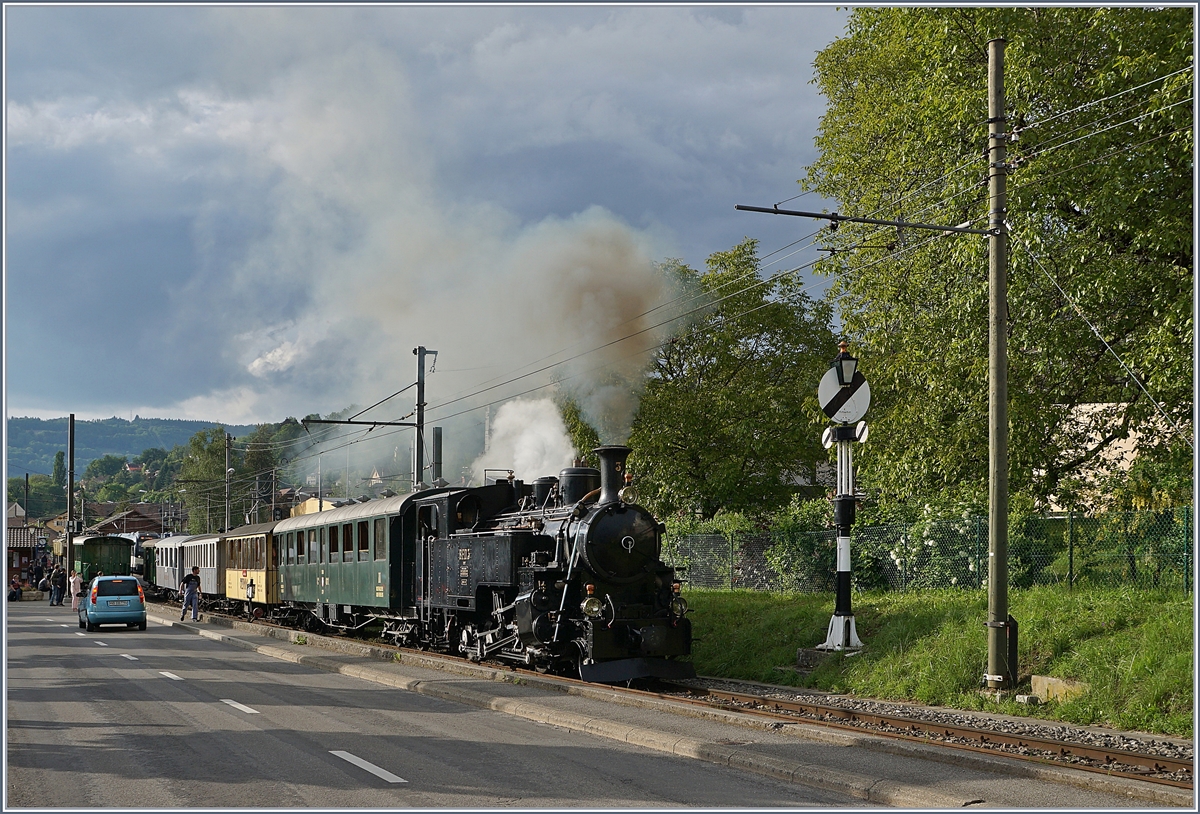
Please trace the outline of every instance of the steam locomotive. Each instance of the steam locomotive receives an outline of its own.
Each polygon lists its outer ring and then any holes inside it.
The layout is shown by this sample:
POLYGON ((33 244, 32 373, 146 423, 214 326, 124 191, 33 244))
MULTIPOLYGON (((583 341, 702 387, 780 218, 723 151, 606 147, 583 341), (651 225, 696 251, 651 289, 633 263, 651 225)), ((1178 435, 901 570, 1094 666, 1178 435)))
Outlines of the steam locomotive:
MULTIPOLYGON (((370 628, 398 644, 466 656, 473 660, 495 659, 611 684, 645 677, 682 678, 695 676, 691 662, 680 660, 691 653, 691 626, 673 569, 659 559, 664 526, 637 502, 625 470, 628 446, 597 447, 601 468, 571 467, 528 484, 511 477, 478 487, 442 487, 231 530, 218 538, 205 564, 213 569, 217 593, 205 595, 206 604, 313 630, 362 631, 370 628)), ((180 541, 181 564, 192 540, 180 541)), ((194 540, 207 549, 215 542, 208 536, 194 540)), ((151 578, 170 595, 176 587, 151 578)))

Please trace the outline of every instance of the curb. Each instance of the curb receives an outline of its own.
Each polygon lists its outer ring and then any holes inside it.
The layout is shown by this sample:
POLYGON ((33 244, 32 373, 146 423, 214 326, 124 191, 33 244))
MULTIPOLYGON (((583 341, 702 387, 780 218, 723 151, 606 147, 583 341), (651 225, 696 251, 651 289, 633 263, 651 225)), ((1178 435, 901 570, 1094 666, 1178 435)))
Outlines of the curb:
MULTIPOLYGON (((985 800, 948 795, 925 788, 813 764, 796 764, 735 745, 719 744, 553 709, 528 701, 508 699, 448 683, 398 676, 365 664, 346 664, 315 654, 298 653, 281 647, 244 641, 233 636, 158 617, 150 617, 161 625, 182 627, 201 636, 274 658, 401 689, 594 735, 658 751, 696 759, 886 805, 909 808, 957 808, 985 804, 985 800)), ((1192 807, 1195 799, 1191 791, 1063 768, 1034 765, 1015 760, 944 749, 797 723, 780 730, 809 740, 943 762, 974 769, 1086 788, 1172 806, 1192 807)), ((432 656, 405 656, 404 662, 394 659, 394 651, 288 630, 211 620, 256 635, 285 639, 291 644, 318 642, 346 655, 382 658, 390 662, 437 669, 481 679, 508 682, 508 676, 490 668, 451 662, 432 656)), ((705 711, 703 715, 652 698, 635 705, 754 728, 766 728, 765 724, 739 712, 705 711)), ((566 687, 521 676, 521 683, 608 701, 612 694, 596 687, 566 687)))

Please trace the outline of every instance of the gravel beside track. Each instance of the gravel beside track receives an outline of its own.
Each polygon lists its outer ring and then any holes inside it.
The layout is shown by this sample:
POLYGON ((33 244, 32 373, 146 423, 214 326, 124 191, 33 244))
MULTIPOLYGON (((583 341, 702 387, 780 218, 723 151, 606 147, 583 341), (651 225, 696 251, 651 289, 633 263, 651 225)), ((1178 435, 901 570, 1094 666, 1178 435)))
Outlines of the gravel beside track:
MULTIPOLYGON (((1035 719, 874 700, 760 683, 701 677, 697 679, 671 682, 678 685, 757 696, 766 700, 818 704, 859 713, 911 719, 947 727, 966 727, 1025 737, 1059 741, 1082 746, 1143 754, 1176 760, 1193 760, 1193 741, 1143 733, 1120 732, 1096 727, 1084 727, 1035 719)), ((1041 757, 1065 764, 1085 766, 1096 764, 1088 759, 996 744, 991 747, 1003 752, 1041 757)), ((1160 772, 1152 776, 1192 782, 1191 772, 1160 772)), ((857 724, 864 729, 882 729, 870 724, 857 724)), ((954 738, 942 738, 947 742, 955 742, 954 738)))

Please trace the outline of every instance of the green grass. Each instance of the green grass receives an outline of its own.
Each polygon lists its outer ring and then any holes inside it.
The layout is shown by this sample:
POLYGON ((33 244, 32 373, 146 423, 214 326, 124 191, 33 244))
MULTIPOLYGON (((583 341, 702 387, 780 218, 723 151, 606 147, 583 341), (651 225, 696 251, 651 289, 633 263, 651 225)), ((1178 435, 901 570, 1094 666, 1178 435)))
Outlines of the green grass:
POLYGON ((1010 700, 990 701, 977 693, 987 666, 986 594, 954 590, 856 594, 853 606, 858 634, 866 646, 856 655, 836 654, 806 677, 777 668, 795 665, 797 649, 823 643, 834 604, 832 595, 688 590, 696 639, 693 658, 699 674, 797 685, 869 697, 999 712, 1189 737, 1193 735, 1193 690, 1194 614, 1191 596, 1134 590, 1091 590, 1069 593, 1059 587, 1041 587, 1009 593, 1010 614, 1019 622, 1019 673, 1026 693, 1032 673, 1074 679, 1090 684, 1090 692, 1071 702, 1031 707, 1010 700))

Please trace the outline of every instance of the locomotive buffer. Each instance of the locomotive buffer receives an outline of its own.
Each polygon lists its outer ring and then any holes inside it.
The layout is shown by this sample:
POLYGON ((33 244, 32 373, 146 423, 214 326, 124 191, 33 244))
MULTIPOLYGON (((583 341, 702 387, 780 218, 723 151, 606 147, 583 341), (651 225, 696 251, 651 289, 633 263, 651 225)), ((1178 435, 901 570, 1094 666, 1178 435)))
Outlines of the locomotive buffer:
POLYGON ((839 345, 840 352, 819 384, 818 396, 822 409, 835 424, 825 430, 822 440, 826 449, 837 443, 837 490, 833 501, 837 531, 836 590, 835 611, 828 628, 827 640, 816 649, 836 651, 861 649, 863 645, 856 632, 851 603, 850 529, 854 521, 855 509, 852 443, 866 441, 868 431, 866 423, 859 420, 864 416, 870 401, 870 389, 862 373, 857 370, 857 359, 849 354, 847 342, 839 345), (858 420, 858 426, 850 426, 858 420))

